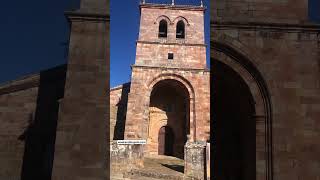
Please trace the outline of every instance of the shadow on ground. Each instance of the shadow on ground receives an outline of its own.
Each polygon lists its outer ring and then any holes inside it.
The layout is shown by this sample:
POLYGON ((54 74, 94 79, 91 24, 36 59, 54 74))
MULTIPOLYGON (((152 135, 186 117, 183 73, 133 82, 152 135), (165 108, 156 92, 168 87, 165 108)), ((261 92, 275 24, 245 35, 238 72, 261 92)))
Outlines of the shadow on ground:
POLYGON ((179 172, 184 173, 184 166, 180 165, 175 165, 165 164, 161 164, 161 165, 176 171, 179 172))

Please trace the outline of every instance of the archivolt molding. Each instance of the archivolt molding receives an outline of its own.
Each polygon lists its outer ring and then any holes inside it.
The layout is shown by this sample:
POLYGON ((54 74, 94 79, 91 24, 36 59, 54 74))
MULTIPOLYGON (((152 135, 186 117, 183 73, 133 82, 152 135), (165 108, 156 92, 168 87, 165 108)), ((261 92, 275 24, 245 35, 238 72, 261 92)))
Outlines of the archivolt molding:
POLYGON ((183 20, 186 25, 189 26, 190 26, 189 22, 186 18, 182 16, 180 16, 176 17, 173 21, 174 25, 175 24, 180 20, 183 20))
MULTIPOLYGON (((149 100, 150 100, 152 90, 157 83, 163 80, 174 80, 181 83, 187 90, 188 92, 189 97, 189 101, 190 109, 189 107, 190 133, 190 140, 192 141, 196 140, 196 127, 197 129, 196 120, 196 113, 195 108, 196 110, 195 98, 195 94, 194 89, 190 82, 185 78, 177 74, 171 73, 164 73, 154 78, 148 83, 147 88, 147 96, 149 100)), ((149 107, 149 105, 150 101, 148 102, 147 102, 149 107)), ((149 119, 147 122, 150 123, 149 119)))
MULTIPOLYGON (((223 44, 230 47, 238 52, 242 52, 240 53, 247 58, 255 67, 259 67, 257 63, 258 62, 262 62, 260 56, 255 52, 257 51, 250 51, 250 49, 245 45, 239 41, 239 40, 224 33, 214 32, 210 32, 212 33, 211 40, 211 44, 216 42, 216 44, 223 44)), ((266 74, 261 71, 263 69, 259 69, 259 73, 260 72, 264 75, 265 75, 266 74)))
POLYGON ((232 38, 225 35, 224 37, 216 38, 211 39, 211 53, 212 60, 217 60, 228 65, 230 67, 240 75, 250 88, 253 98, 254 96, 256 111, 256 119, 257 127, 261 128, 264 127, 263 133, 264 131, 263 137, 256 137, 264 139, 264 144, 260 144, 264 146, 265 156, 259 157, 257 155, 257 161, 264 161, 265 170, 263 175, 261 174, 257 175, 257 178, 260 179, 272 180, 273 178, 272 148, 272 106, 271 97, 269 92, 267 83, 264 79, 264 77, 258 69, 252 58, 256 56, 250 56, 244 52, 248 52, 245 46, 238 41, 232 38))
POLYGON ((160 21, 164 19, 168 22, 167 23, 171 25, 172 23, 173 25, 173 23, 168 16, 164 15, 159 16, 155 21, 154 24, 159 24, 160 21))
POLYGON ((183 77, 179 75, 172 73, 164 73, 166 74, 161 74, 158 76, 152 79, 147 86, 149 94, 148 96, 150 97, 151 93, 152 90, 155 84, 163 80, 175 80, 183 84, 188 91, 190 100, 195 98, 195 95, 193 87, 189 81, 183 77))

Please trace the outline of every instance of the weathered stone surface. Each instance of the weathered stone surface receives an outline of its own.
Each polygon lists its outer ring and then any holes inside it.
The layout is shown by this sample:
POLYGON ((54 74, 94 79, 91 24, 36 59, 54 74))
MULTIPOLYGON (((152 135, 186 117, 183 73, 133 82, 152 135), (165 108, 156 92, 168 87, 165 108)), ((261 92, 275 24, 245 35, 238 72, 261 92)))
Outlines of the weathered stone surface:
POLYGON ((232 1, 224 0, 215 0, 210 3, 211 7, 211 21, 228 22, 257 22, 280 23, 304 23, 308 22, 308 0, 302 0, 298 1, 294 0, 279 0, 275 1, 267 0, 258 0, 242 1, 230 0, 232 1))
MULTIPOLYGON (((141 16, 139 36, 137 43, 136 61, 132 68, 132 75, 129 89, 124 85, 111 89, 111 133, 116 136, 117 132, 121 132, 120 137, 124 139, 143 139, 147 141, 142 153, 149 156, 160 155, 167 155, 181 158, 180 161, 184 158, 184 145, 187 139, 187 135, 191 136, 192 141, 199 140, 208 141, 210 130, 210 119, 209 108, 210 106, 209 71, 206 67, 206 46, 204 43, 204 7, 184 7, 146 4, 141 6, 141 16), (158 36, 159 24, 160 20, 165 20, 168 25, 168 36, 165 38, 158 36), (185 39, 176 38, 176 27, 179 20, 185 22, 185 39), (173 59, 169 61, 168 54, 173 52, 173 59), (118 124, 123 125, 119 128, 118 124)), ((179 165, 161 164, 164 166, 158 167, 161 172, 147 167, 130 171, 126 177, 130 178, 134 177, 139 178, 147 177, 151 178, 174 179, 183 179, 181 175, 184 170, 173 173, 166 169, 184 167, 179 165)), ((122 160, 126 157, 125 153, 111 153, 112 165, 119 169, 119 172, 124 171, 120 168, 128 169, 124 166, 118 166, 118 161, 124 164, 122 160)), ((206 169, 202 169, 202 175, 206 169)))
POLYGON ((109 27, 108 10, 109 0, 82 0, 80 9, 66 13, 71 23, 71 32, 68 64, 44 71, 38 74, 8 83, 0 86, 0 120, 2 125, 0 129, 0 179, 61 179, 65 180, 70 179, 105 179, 109 176, 108 155, 109 123, 109 58, 109 38, 108 33, 109 27))
POLYGON ((126 173, 133 169, 137 169, 143 167, 144 150, 143 152, 144 145, 142 144, 119 144, 118 145, 116 141, 113 141, 110 145, 110 154, 111 162, 110 160, 111 166, 111 177, 123 176, 126 173))
POLYGON ((209 71, 206 67, 206 46, 204 43, 204 8, 195 6, 191 7, 183 7, 145 4, 141 5, 141 16, 139 36, 137 43, 136 63, 132 67, 132 75, 130 85, 130 89, 127 84, 111 89, 110 105, 111 117, 111 136, 114 135, 113 139, 143 139, 148 141, 144 149, 144 153, 148 155, 157 155, 162 153, 184 159, 184 145, 189 134, 192 140, 201 140, 205 141, 209 140, 210 124, 209 106, 210 107, 209 71), (171 151, 163 148, 168 149, 168 145, 162 144, 160 132, 162 127, 167 127, 172 130, 171 143, 171 151), (158 38, 159 23, 162 19, 168 22, 168 36, 165 38, 158 38), (176 38, 176 26, 179 19, 185 23, 185 39, 176 38), (173 53, 173 60, 168 60, 168 53, 173 53))
POLYGON ((160 7, 149 5, 143 5, 141 8, 141 14, 139 36, 136 51, 136 60, 135 65, 149 66, 154 67, 172 67, 181 68, 204 69, 206 68, 206 47, 204 43, 204 9, 200 7, 188 8, 176 8, 169 6, 160 7), (158 38, 159 28, 159 22, 162 20, 166 20, 168 25, 168 34, 167 38, 158 38), (185 24, 185 38, 183 39, 176 38, 176 28, 178 20, 182 20, 185 24), (168 60, 168 53, 174 53, 174 60, 168 60))
POLYGON ((110 91, 110 140, 119 140, 124 138, 125 123, 126 117, 127 106, 128 98, 128 94, 130 90, 130 83, 128 83, 112 88, 110 91))
POLYGON ((0 94, 0 120, 2 125, 0 127, 0 157, 1 161, 0 166, 0 179, 20 179, 22 169, 23 157, 25 146, 24 142, 18 139, 25 131, 29 124, 34 118, 36 107, 36 103, 38 92, 38 87, 34 87, 21 91, 14 92, 6 94, 0 94))
POLYGON ((205 70, 192 70, 194 69, 187 70, 164 68, 155 68, 133 67, 132 71, 133 81, 131 82, 131 86, 128 103, 128 108, 126 124, 126 138, 147 138, 147 134, 148 124, 147 124, 149 113, 149 106, 150 96, 153 86, 158 82, 169 79, 177 81, 183 84, 189 90, 190 110, 190 129, 191 127, 190 133, 192 134, 191 138, 196 139, 207 140, 210 131, 209 122, 209 106, 210 108, 209 99, 209 72, 205 70), (195 114, 197 114, 197 119, 193 119, 195 114), (193 99, 196 95, 197 99, 193 99), (136 125, 140 124, 140 126, 136 125))
POLYGON ((58 67, 43 71, 38 74, 29 76, 0 86, 0 120, 2 125, 0 129, 0 167, 0 179, 28 179, 37 178, 44 179, 51 175, 50 164, 52 166, 53 150, 59 103, 58 101, 63 97, 63 90, 65 78, 66 66, 63 65, 58 67), (46 146, 45 150, 40 146, 46 146))
POLYGON ((96 14, 100 14, 109 15, 110 13, 110 9, 109 0, 81 0, 80 7, 79 11, 83 13, 96 14))
POLYGON ((255 102, 256 134, 256 179, 319 179, 320 163, 318 157, 320 146, 318 142, 320 136, 318 128, 320 98, 319 42, 318 33, 320 29, 320 25, 308 23, 307 14, 307 1, 255 1, 225 1, 215 0, 212 4, 211 29, 211 58, 227 65, 237 72, 249 87, 255 102), (260 80, 253 69, 257 70, 262 78, 260 80), (237 57, 237 53, 242 54, 241 58, 237 57), (264 85, 268 88, 260 88, 264 85), (267 93, 262 89, 267 89, 267 93))
POLYGON ((59 113, 59 119, 55 149, 54 169, 52 178, 55 180, 92 179, 105 179, 109 175, 108 166, 109 157, 108 153, 109 143, 109 73, 109 36, 107 35, 109 30, 109 24, 108 19, 95 18, 90 20, 86 19, 87 14, 73 15, 70 17, 71 25, 71 31, 68 66, 64 98, 61 103, 61 107, 59 113))
POLYGON ((185 155, 184 178, 187 180, 192 180, 190 179, 199 180, 204 180, 206 179, 205 174, 206 170, 205 166, 206 162, 206 155, 205 157, 206 151, 206 142, 202 142, 199 141, 195 142, 187 142, 185 146, 185 155))

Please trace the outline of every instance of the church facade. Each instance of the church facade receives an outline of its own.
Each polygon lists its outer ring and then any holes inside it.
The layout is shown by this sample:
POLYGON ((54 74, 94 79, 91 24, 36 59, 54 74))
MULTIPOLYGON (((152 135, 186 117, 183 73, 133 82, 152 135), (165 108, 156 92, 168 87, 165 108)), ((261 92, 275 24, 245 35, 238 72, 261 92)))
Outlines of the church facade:
POLYGON ((115 140, 120 139, 141 139, 146 140, 147 144, 144 150, 146 154, 167 155, 184 158, 184 146, 187 141, 200 141, 209 142, 210 138, 210 73, 206 65, 206 46, 204 38, 204 14, 205 8, 201 6, 173 6, 154 4, 140 4, 141 11, 139 37, 137 42, 135 63, 132 68, 131 82, 124 85, 111 89, 111 102, 110 106, 111 110, 111 133, 110 137, 115 140))
POLYGON ((212 177, 221 180, 239 179, 252 180, 320 180, 320 143, 319 119, 320 115, 320 25, 310 21, 308 17, 308 0, 287 0, 279 1, 261 0, 241 1, 215 0, 211 1, 210 80, 206 62, 206 46, 204 42, 203 7, 182 7, 141 4, 141 23, 137 45, 136 61, 132 68, 131 82, 111 89, 109 97, 109 0, 82 0, 80 9, 66 13, 71 25, 69 56, 67 64, 1 85, 0 90, 0 179, 49 179, 60 180, 89 179, 108 179, 110 174, 108 149, 110 140, 126 139, 143 139, 148 141, 144 153, 183 157, 182 145, 187 141, 212 141, 212 177), (110 130, 109 127, 109 108, 110 110, 110 130))

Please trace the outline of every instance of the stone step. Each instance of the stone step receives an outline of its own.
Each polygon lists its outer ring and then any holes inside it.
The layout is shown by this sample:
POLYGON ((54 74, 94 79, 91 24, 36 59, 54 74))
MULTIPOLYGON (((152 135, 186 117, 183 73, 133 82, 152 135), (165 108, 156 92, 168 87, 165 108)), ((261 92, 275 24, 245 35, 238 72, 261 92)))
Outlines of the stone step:
POLYGON ((161 173, 156 171, 150 171, 139 169, 134 169, 132 170, 123 177, 131 179, 133 179, 133 177, 137 178, 140 177, 142 177, 138 179, 144 180, 141 178, 146 178, 151 180, 151 178, 158 179, 175 180, 183 180, 183 175, 177 175, 161 173))

